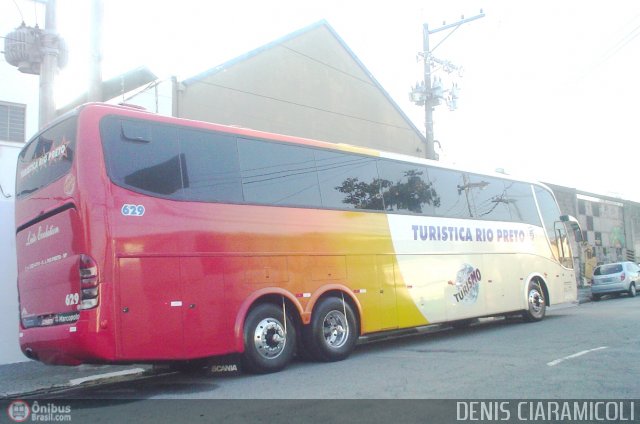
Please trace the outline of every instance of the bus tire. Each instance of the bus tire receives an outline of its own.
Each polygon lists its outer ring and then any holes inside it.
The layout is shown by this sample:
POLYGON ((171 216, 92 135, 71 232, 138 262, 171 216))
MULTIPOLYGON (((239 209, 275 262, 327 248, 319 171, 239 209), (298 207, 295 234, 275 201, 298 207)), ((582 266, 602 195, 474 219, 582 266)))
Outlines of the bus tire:
POLYGON ((284 322, 282 308, 270 303, 265 303, 252 308, 246 318, 244 328, 244 352, 242 356, 242 365, 244 370, 255 373, 268 373, 280 371, 290 362, 295 353, 296 339, 295 324, 288 315, 286 319, 286 328, 284 322))
POLYGON ((544 317, 546 312, 546 306, 547 302, 540 282, 535 280, 529 282, 527 293, 527 308, 523 313, 524 321, 531 322, 541 321, 544 317))
POLYGON ((328 297, 321 300, 314 310, 310 325, 305 328, 305 343, 314 359, 324 362, 332 362, 346 359, 352 353, 358 338, 358 322, 350 304, 337 297, 328 297))

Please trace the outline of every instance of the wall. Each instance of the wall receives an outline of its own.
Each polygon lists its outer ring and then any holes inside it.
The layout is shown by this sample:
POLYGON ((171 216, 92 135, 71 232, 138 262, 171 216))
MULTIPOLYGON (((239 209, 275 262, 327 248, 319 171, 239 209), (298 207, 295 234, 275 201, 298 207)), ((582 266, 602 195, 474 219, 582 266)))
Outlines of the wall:
POLYGON ((324 25, 318 25, 258 50, 216 69, 184 82, 184 87, 179 91, 177 112, 180 117, 237 126, 337 143, 345 143, 416 156, 424 157, 424 143, 419 133, 386 95, 384 91, 359 64, 352 54, 340 41, 330 28, 324 25))
POLYGON ((6 195, 0 194, 0 268, 2 272, 0 276, 0 364, 4 364, 28 360, 20 351, 18 345, 18 312, 17 289, 16 283, 17 279, 14 212, 15 180, 16 161, 21 145, 12 143, 0 142, 0 183, 6 195), (11 196, 6 199, 5 195, 11 196))
POLYGON ((17 276, 15 249, 14 214, 14 202, 10 200, 0 199, 0 267, 2 274, 0 282, 0 364, 4 364, 28 360, 20 351, 18 343, 18 328, 19 324, 18 315, 17 288, 16 284, 17 276))
MULTIPOLYGON (((17 156, 24 143, 12 143, 0 139, 0 186, 8 198, 0 194, 0 271, 0 342, 0 365, 28 360, 20 351, 18 344, 18 308, 16 278, 17 280, 14 215, 15 173, 17 156)), ((23 74, 5 61, 4 56, 0 54, 0 79, 2 87, 0 94, 0 101, 22 104, 26 105, 26 127, 25 132, 27 139, 36 133, 38 126, 38 103, 39 77, 35 75, 23 74)), ((4 35, 18 27, 22 19, 18 12, 18 7, 23 11, 30 11, 29 19, 34 20, 33 12, 35 7, 41 24, 44 20, 43 5, 23 0, 17 0, 15 4, 6 4, 0 17, 0 35, 4 35)), ((34 26, 36 22, 26 21, 27 25, 34 26)))
MULTIPOLYGON (((128 105, 140 106, 149 112, 167 116, 173 116, 173 95, 175 80, 172 78, 164 80, 159 80, 154 84, 130 95, 124 102, 128 105)), ((116 104, 121 103, 121 99, 115 98, 107 103, 116 104)))
POLYGON ((587 196, 582 194, 578 196, 578 219, 587 237, 588 244, 593 247, 595 256, 598 263, 605 263, 626 260, 627 238, 624 216, 624 204, 618 201, 614 201, 597 197, 587 196))

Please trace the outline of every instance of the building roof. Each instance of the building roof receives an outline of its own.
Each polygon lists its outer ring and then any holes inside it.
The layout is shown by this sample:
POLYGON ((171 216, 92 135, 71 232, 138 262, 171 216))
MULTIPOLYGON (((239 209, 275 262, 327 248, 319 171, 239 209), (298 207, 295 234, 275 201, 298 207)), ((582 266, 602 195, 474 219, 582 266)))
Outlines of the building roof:
MULTIPOLYGON (((145 66, 142 66, 112 78, 101 83, 102 95, 102 101, 107 101, 129 92, 157 80, 157 76, 145 66)), ((63 106, 56 111, 56 115, 60 116, 76 107, 88 102, 88 93, 86 92, 77 98, 69 103, 63 106)))
POLYGON ((421 139, 426 142, 424 134, 414 124, 388 93, 333 28, 326 20, 321 20, 306 27, 291 33, 231 60, 187 79, 182 82, 186 87, 216 74, 227 70, 237 64, 247 60, 259 54, 285 43, 298 37, 319 27, 325 27, 350 56, 353 60, 369 79, 374 86, 379 90, 398 113, 406 122, 410 128, 414 130, 417 136, 421 139))

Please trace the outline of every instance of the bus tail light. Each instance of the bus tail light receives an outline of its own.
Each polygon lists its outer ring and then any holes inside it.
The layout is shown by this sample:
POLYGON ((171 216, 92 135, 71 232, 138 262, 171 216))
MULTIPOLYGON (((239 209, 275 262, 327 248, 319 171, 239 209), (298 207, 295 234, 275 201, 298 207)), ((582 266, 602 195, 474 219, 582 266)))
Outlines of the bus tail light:
POLYGON ((81 286, 81 300, 78 309, 83 310, 90 309, 95 307, 99 304, 98 267, 94 259, 87 255, 81 255, 80 258, 79 270, 81 286))

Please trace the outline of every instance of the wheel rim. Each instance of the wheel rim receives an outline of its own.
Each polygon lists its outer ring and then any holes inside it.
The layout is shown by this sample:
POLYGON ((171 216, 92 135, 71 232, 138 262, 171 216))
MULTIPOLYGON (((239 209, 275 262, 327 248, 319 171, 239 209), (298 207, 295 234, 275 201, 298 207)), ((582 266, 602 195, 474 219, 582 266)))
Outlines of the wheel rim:
POLYGON ((635 285, 632 284, 630 290, 632 296, 635 296, 636 294, 636 289, 635 285))
POLYGON ((266 359, 274 359, 281 355, 286 345, 286 336, 283 325, 277 319, 271 318, 266 318, 258 323, 254 332, 254 345, 259 355, 266 359))
POLYGON ((349 335, 349 326, 346 317, 341 311, 333 310, 326 315, 323 322, 323 331, 325 343, 332 348, 340 348, 347 342, 349 335))
POLYGON ((532 313, 539 315, 543 311, 544 305, 544 298, 541 294, 537 288, 534 288, 529 291, 528 302, 529 300, 529 307, 532 313))

